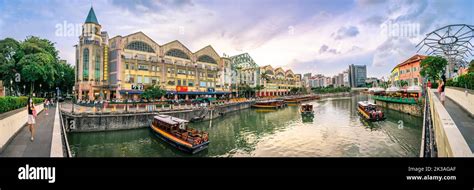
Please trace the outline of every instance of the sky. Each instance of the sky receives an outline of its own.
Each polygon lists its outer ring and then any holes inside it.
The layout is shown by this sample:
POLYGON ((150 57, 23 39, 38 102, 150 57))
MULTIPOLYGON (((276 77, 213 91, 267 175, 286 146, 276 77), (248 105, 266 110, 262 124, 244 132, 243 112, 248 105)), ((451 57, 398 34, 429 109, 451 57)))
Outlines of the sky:
POLYGON ((23 40, 28 36, 38 36, 53 41, 60 52, 59 56, 74 65, 74 45, 78 43, 81 27, 92 5, 103 31, 107 31, 110 37, 118 35, 124 36, 135 32, 142 31, 160 45, 177 39, 194 52, 209 44, 222 56, 225 54, 230 56, 248 52, 259 66, 269 65, 291 69, 296 73, 314 73, 330 76, 340 73, 351 64, 367 65, 368 77, 387 77, 394 66, 416 54, 418 49, 416 45, 431 31, 450 24, 474 24, 474 1, 470 0, 286 0, 102 0, 95 1, 72 0, 0 0, 0 39, 8 37, 23 40))

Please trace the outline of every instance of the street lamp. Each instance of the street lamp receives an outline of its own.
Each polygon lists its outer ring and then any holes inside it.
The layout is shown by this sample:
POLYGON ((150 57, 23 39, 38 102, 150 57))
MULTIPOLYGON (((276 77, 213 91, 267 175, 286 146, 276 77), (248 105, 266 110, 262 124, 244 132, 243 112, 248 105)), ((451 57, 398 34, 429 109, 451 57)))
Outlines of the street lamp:
POLYGON ((41 93, 42 89, 41 88, 42 88, 42 84, 40 82, 39 87, 40 85, 40 96, 41 98, 41 93))
POLYGON ((12 93, 13 95, 13 84, 12 86, 13 81, 11 78, 10 83, 10 97, 12 93))
POLYGON ((26 93, 26 89, 25 91, 26 87, 27 86, 23 85, 24 91, 24 96, 26 93))
POLYGON ((74 91, 72 91, 73 95, 72 100, 72 109, 71 113, 74 113, 74 109, 75 99, 75 87, 74 85, 72 90, 74 91))
POLYGON ((125 99, 126 112, 128 112, 128 91, 124 92, 126 93, 126 101, 125 99))

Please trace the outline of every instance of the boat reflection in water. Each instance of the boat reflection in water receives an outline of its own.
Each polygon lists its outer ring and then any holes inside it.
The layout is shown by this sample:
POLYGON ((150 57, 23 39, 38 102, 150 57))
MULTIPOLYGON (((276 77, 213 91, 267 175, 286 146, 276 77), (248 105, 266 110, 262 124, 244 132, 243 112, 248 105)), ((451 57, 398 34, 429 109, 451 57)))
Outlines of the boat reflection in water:
POLYGON ((418 157, 420 149, 422 125, 423 119, 398 112, 384 109, 387 120, 376 122, 362 122, 357 109, 357 101, 368 101, 368 95, 360 95, 349 97, 326 98, 306 102, 313 105, 315 114, 312 122, 307 122, 312 118, 302 118, 299 108, 290 106, 270 112, 262 112, 258 109, 248 109, 227 113, 224 117, 220 117, 213 120, 194 123, 190 123, 189 127, 208 132, 211 142, 206 150, 192 155, 179 150, 156 138, 154 132, 147 128, 117 131, 86 133, 69 133, 68 135, 73 154, 78 157, 209 157, 270 157, 287 157, 291 156, 302 157, 418 157))

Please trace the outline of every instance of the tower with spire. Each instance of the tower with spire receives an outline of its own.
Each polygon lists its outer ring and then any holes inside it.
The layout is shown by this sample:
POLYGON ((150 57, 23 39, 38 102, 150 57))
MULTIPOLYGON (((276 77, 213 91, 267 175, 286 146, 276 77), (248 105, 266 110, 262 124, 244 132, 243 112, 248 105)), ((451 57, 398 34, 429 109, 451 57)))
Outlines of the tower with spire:
POLYGON ((107 84, 108 52, 108 37, 107 32, 101 31, 102 27, 99 23, 93 8, 92 5, 82 27, 82 32, 79 38, 79 42, 76 46, 76 87, 75 87, 78 99, 87 99, 89 100, 104 99, 106 95, 106 89, 102 88, 107 84))

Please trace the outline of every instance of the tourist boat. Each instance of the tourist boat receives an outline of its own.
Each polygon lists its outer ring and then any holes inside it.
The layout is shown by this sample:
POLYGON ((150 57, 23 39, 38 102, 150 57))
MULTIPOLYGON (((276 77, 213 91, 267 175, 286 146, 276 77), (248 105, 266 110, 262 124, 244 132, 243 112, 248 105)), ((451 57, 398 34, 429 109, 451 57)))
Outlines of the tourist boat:
POLYGON ((285 106, 285 102, 282 100, 266 100, 262 101, 259 101, 252 105, 253 108, 272 108, 276 109, 281 108, 285 106))
POLYGON ((305 104, 301 106, 300 111, 302 115, 313 115, 314 111, 313 110, 313 105, 309 104, 305 104))
POLYGON ((166 115, 155 115, 151 127, 151 128, 156 136, 175 147, 181 150, 189 153, 194 154, 203 150, 207 148, 209 143, 208 134, 207 132, 201 131, 188 127, 188 120, 181 119, 166 115))
POLYGON ((377 121, 384 120, 385 118, 385 116, 382 110, 378 108, 376 104, 366 101, 362 101, 358 102, 358 111, 363 117, 365 119, 369 121, 377 121))

